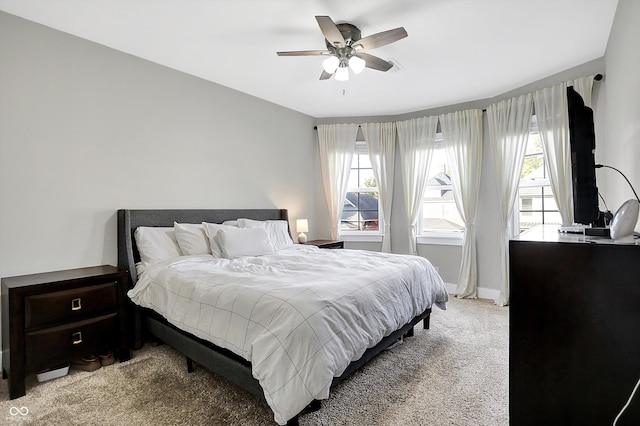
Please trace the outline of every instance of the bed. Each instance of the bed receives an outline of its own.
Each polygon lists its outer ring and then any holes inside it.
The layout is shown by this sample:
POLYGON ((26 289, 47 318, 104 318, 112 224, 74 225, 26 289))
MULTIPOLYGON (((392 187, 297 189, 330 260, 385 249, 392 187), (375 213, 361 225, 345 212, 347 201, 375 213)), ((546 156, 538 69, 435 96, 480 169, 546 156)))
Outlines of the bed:
MULTIPOLYGON (((118 266, 128 271, 131 285, 129 295, 133 302, 130 307, 134 348, 139 348, 145 338, 153 337, 184 353, 189 369, 194 361, 266 401, 274 413, 277 424, 297 424, 299 414, 306 409, 319 409, 319 400, 328 398, 329 390, 381 352, 404 337, 413 335, 413 327, 421 321, 428 328, 432 305, 446 309, 447 295, 443 282, 429 262, 421 257, 396 255, 350 250, 329 250, 295 244, 291 240, 286 209, 224 209, 220 210, 118 210, 118 266), (203 225, 207 225, 205 237, 213 254, 184 247, 181 253, 158 260, 142 262, 138 241, 143 231, 176 230, 203 225)), ((144 241, 142 250, 144 256, 148 249, 144 241)))

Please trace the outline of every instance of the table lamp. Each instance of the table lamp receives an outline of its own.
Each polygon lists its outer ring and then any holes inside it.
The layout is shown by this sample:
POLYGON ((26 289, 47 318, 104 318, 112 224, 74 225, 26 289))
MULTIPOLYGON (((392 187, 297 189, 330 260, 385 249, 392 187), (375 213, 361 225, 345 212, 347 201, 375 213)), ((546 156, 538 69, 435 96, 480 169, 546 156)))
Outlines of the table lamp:
POLYGON ((307 235, 304 233, 309 231, 308 226, 308 219, 297 219, 296 224, 296 228, 298 233, 298 242, 301 243, 306 243, 307 241, 307 235))

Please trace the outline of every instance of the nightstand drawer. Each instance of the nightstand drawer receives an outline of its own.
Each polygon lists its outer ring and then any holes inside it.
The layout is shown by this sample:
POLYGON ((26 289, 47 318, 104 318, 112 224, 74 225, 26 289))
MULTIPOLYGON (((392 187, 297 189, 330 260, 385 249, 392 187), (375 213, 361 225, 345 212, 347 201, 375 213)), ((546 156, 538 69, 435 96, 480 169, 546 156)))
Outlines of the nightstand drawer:
POLYGON ((26 358, 27 370, 34 372, 58 363, 69 361, 72 357, 101 351, 107 349, 114 348, 117 331, 117 314, 113 313, 94 318, 28 333, 25 336, 26 358))
POLYGON ((117 307, 117 282, 109 282, 108 283, 81 288, 61 291, 25 297, 25 329, 33 329, 45 326, 49 327, 54 324, 65 322, 76 321, 91 315, 116 311, 117 307))

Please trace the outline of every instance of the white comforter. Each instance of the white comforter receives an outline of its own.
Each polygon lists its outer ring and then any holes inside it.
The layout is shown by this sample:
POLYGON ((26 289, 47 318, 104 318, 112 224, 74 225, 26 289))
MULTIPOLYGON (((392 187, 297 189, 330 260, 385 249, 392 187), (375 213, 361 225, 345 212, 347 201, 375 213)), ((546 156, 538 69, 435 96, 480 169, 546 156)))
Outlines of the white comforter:
POLYGON ((445 310, 448 297, 442 280, 430 263, 422 257, 353 250, 322 250, 312 246, 297 245, 269 255, 228 260, 204 256, 183 256, 150 267, 143 273, 129 296, 136 304, 158 311, 171 323, 182 329, 230 350, 251 362, 254 376, 260 383, 277 423, 284 424, 313 400, 328 399, 332 379, 342 374, 349 363, 360 358, 363 352, 434 304, 445 310))

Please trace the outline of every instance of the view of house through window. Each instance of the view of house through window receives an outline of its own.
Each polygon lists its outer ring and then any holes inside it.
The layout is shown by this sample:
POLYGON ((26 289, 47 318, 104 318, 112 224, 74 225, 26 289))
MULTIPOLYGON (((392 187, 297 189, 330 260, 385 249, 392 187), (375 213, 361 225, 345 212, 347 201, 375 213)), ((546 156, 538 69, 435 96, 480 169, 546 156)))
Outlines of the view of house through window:
MULTIPOLYGON (((552 191, 544 163, 544 156, 541 139, 534 115, 523 163, 516 208, 518 213, 514 218, 516 230, 521 232, 539 224, 561 224, 561 218, 552 191)), ((420 227, 422 233, 462 233, 465 225, 458 212, 454 199, 450 171, 441 135, 439 134, 436 141, 428 173, 428 180, 422 202, 420 227)), ((358 140, 352 162, 341 221, 341 232, 356 231, 380 231, 379 194, 372 167, 365 143, 358 140)))
POLYGON ((447 162, 447 158, 442 139, 441 134, 438 134, 436 138, 436 144, 433 152, 428 174, 427 186, 425 190, 422 203, 421 218, 421 233, 428 233, 435 232, 444 233, 460 233, 464 231, 464 223, 458 212, 455 202, 453 194, 450 168, 447 162))
POLYGON ((372 167, 364 141, 356 143, 356 151, 353 157, 347 192, 344 202, 343 212, 341 218, 341 232, 346 231, 379 231, 380 227, 379 220, 379 194, 372 167))
POLYGON ((516 209, 519 213, 516 218, 516 230, 523 231, 540 224, 561 224, 562 220, 555 201, 544 163, 544 156, 541 139, 538 130, 537 122, 534 115, 523 162, 516 209))

